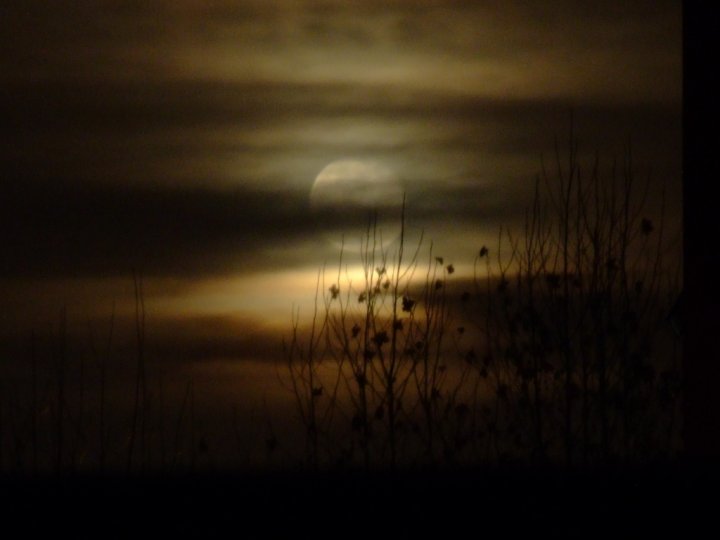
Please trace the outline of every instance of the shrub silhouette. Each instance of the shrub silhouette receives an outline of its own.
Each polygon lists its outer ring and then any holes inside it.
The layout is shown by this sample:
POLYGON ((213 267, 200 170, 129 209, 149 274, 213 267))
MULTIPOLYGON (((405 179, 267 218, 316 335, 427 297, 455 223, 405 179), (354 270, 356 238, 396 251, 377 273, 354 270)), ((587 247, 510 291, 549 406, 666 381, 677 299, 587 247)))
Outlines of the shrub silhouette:
POLYGON ((133 274, 135 308, 133 324, 134 348, 126 356, 116 343, 118 335, 114 304, 105 331, 87 322, 87 350, 81 349, 81 340, 69 333, 67 310, 62 308, 56 330, 47 337, 31 332, 25 362, 6 363, 0 383, 0 474, 30 475, 115 474, 136 474, 193 470, 207 464, 210 444, 196 429, 193 380, 188 382, 181 402, 166 405, 161 375, 149 374, 145 339, 146 329, 143 283, 140 274, 133 274), (127 397, 128 410, 112 400, 120 395, 127 397))
POLYGON ((542 166, 521 232, 502 229, 495 250, 482 245, 477 254, 471 290, 456 294, 447 285, 456 268, 419 243, 406 258, 404 208, 399 245, 391 250, 380 242, 375 219, 368 226, 361 255, 362 280, 353 282, 341 255, 336 274, 319 271, 311 328, 303 335, 297 316, 285 352, 292 387, 308 440, 308 463, 340 462, 370 467, 420 463, 489 462, 520 459, 531 463, 562 462, 568 465, 669 458, 678 447, 679 357, 666 317, 677 294, 677 271, 666 259, 663 210, 655 221, 644 214, 649 183, 638 188, 630 152, 603 177, 597 157, 586 172, 579 161, 576 141, 571 137, 566 157, 556 153, 554 174, 542 166))
POLYGON ((551 178, 544 168, 535 185, 535 194, 520 236, 507 232, 502 236, 510 244, 510 260, 503 264, 499 258, 491 263, 489 250, 483 248, 475 261, 485 263, 484 290, 477 280, 476 301, 469 313, 484 334, 486 353, 478 367, 482 377, 494 381, 494 390, 503 409, 505 434, 514 439, 516 450, 527 449, 532 460, 544 460, 550 453, 570 464, 625 459, 659 458, 653 449, 669 454, 677 443, 676 405, 679 376, 678 354, 660 352, 670 338, 666 317, 677 290, 664 260, 663 218, 656 226, 643 214, 644 196, 637 198, 629 151, 619 175, 614 165, 610 178, 601 178, 597 159, 586 176, 578 161, 576 143, 571 140, 566 168, 557 156, 557 172, 551 178))
MULTIPOLYGON (((556 462, 571 465, 671 458, 679 444, 679 344, 667 319, 678 293, 678 260, 667 257, 663 216, 645 213, 649 184, 636 181, 630 152, 604 176, 598 160, 582 166, 573 139, 565 156, 556 155, 554 173, 542 168, 521 230, 501 229, 496 245, 477 249, 473 275, 469 277, 422 238, 412 245, 407 241, 404 204, 398 241, 385 245, 375 217, 370 217, 356 262, 341 248, 337 266, 318 271, 314 304, 308 324, 295 311, 284 351, 285 373, 304 435, 303 459, 311 468, 336 464, 364 468, 489 463, 517 460, 533 463, 556 462)), ((132 351, 121 352, 114 314, 105 332, 88 325, 89 351, 84 355, 68 335, 64 309, 54 336, 30 335, 26 361, 17 363, 0 382, 0 472, 29 473, 86 471, 139 473, 157 470, 195 470, 209 464, 218 444, 208 438, 198 414, 203 393, 191 379, 175 398, 165 389, 147 350, 142 279, 136 274, 132 351), (128 412, 111 403, 119 391, 131 401, 128 412)), ((268 421, 265 435, 258 438, 270 463, 276 465, 296 447, 268 421)), ((233 412, 233 426, 240 457, 249 442, 233 412)))
POLYGON ((422 237, 409 256, 406 252, 403 208, 399 243, 393 251, 382 244, 374 217, 369 224, 361 246, 359 282, 354 281, 341 251, 337 272, 328 286, 329 274, 325 269, 318 274, 315 304, 309 329, 303 336, 296 316, 291 337, 285 349, 291 384, 308 440, 308 462, 318 464, 321 452, 333 460, 338 456, 353 463, 394 467, 401 458, 424 456, 434 461, 439 439, 438 427, 450 409, 451 397, 457 390, 459 381, 450 382, 446 371, 449 306, 445 283, 455 268, 433 253, 432 244, 427 251, 427 262, 421 265, 420 258, 424 256, 422 237), (424 278, 415 279, 422 269, 424 278))

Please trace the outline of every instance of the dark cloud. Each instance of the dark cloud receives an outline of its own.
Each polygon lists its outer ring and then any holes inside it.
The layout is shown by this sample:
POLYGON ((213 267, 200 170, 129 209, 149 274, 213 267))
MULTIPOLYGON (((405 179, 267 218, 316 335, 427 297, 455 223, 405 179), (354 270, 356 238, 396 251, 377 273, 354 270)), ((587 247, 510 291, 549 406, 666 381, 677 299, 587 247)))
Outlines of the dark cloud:
MULTIPOLYGON (((344 220, 342 211, 311 215, 306 196, 294 198, 285 195, 239 189, 228 191, 215 191, 204 188, 164 189, 77 185, 70 182, 36 185, 31 182, 7 183, 0 205, 0 239, 5 249, 0 273, 5 277, 37 276, 54 277, 99 277, 126 276, 134 269, 149 275, 168 276, 217 275, 307 264, 307 255, 287 248, 316 237, 321 230, 330 236, 335 228, 339 239, 344 220)), ((477 193, 469 192, 477 204, 465 209, 468 214, 473 210, 481 218, 506 212, 502 207, 484 203, 477 193)), ((418 204, 412 211, 413 218, 421 222, 432 221, 439 209, 418 204)), ((451 206, 460 192, 442 199, 451 206)), ((311 262, 319 264, 321 255, 316 251, 318 259, 311 262)))
POLYGON ((319 228, 339 236, 341 212, 325 216, 309 216, 307 195, 314 176, 333 156, 382 157, 394 161, 408 195, 409 215, 430 232, 434 222, 497 226, 521 216, 542 154, 552 154, 555 137, 565 137, 573 109, 583 151, 601 153, 607 161, 618 154, 632 134, 640 167, 654 164, 661 174, 679 173, 679 109, 655 104, 637 106, 556 100, 513 100, 447 95, 389 87, 341 84, 253 83, 174 80, 162 83, 61 81, 7 86, 0 110, 6 120, 1 130, 5 188, 0 204, 0 237, 6 247, 2 275, 125 275, 133 266, 158 275, 214 274, 308 262, 276 259, 284 246, 314 238, 319 228), (349 142, 338 137, 357 129, 358 118, 369 131, 349 142), (218 169, 232 155, 234 169, 219 178, 218 169), (373 140, 374 131, 388 129, 391 135, 373 140))
POLYGON ((335 249, 321 237, 340 236, 342 212, 311 216, 307 197, 316 174, 331 161, 346 158, 381 160, 399 174, 408 198, 408 218, 431 238, 438 230, 455 238, 520 220, 542 157, 552 162, 556 137, 561 147, 573 114, 582 156, 591 158, 596 151, 609 167, 631 140, 636 166, 671 186, 670 211, 680 215, 680 7, 678 2, 555 2, 371 1, 124 2, 80 0, 74 3, 29 1, 0 6, 0 157, 3 188, 0 198, 0 276, 53 278, 126 276, 133 267, 153 276, 197 277, 318 265, 335 249))
POLYGON ((152 334, 151 350, 152 354, 165 361, 176 363, 189 360, 200 361, 211 359, 220 359, 238 361, 249 360, 270 362, 281 359, 283 340, 289 337, 274 328, 264 326, 261 321, 244 318, 225 316, 176 316, 162 318, 153 321, 150 330, 152 334))
POLYGON ((8 183, 0 207, 0 234, 5 250, 1 272, 6 276, 27 275, 65 276, 84 275, 109 276, 128 273, 133 268, 152 274, 171 275, 227 273, 227 265, 245 267, 258 263, 253 252, 267 245, 279 242, 292 242, 308 232, 304 200, 293 200, 278 195, 239 189, 231 192, 217 192, 206 189, 157 190, 150 188, 127 188, 120 186, 83 186, 64 181, 34 186, 32 182, 8 183))

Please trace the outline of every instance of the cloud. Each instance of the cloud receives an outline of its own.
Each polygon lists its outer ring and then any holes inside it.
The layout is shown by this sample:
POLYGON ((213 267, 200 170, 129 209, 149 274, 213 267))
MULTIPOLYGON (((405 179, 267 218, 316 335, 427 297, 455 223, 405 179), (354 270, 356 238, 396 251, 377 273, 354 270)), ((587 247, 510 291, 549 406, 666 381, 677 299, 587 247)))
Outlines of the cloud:
MULTIPOLYGON (((340 230, 343 216, 333 212, 314 217, 309 212, 307 198, 240 189, 221 191, 198 188, 163 190, 108 186, 82 186, 64 182, 53 185, 36 185, 27 182, 6 186, 4 196, 0 202, 0 240, 5 248, 0 274, 6 277, 34 277, 127 276, 134 268, 148 275, 167 276, 196 276, 258 271, 307 264, 314 254, 290 249, 309 240, 320 264, 322 255, 313 241, 320 231, 340 230)), ((432 218, 433 209, 419 205, 414 214, 415 218, 432 218)))
POLYGON ((66 181, 51 185, 34 185, 30 182, 6 186, 0 209, 1 236, 6 249, 1 271, 3 275, 108 275, 127 274, 133 267, 149 274, 225 273, 229 260, 241 267, 252 266, 255 250, 282 239, 291 242, 306 231, 304 201, 291 200, 271 194, 240 190, 232 192, 215 192, 207 189, 161 190, 113 186, 80 186, 66 181))
POLYGON ((290 0, 271 2, 214 2, 210 4, 191 1, 141 3, 93 2, 75 2, 73 7, 29 0, 17 6, 4 7, 2 41, 5 66, 0 75, 3 81, 103 80, 147 82, 183 78, 245 82, 392 84, 408 89, 433 89, 442 93, 494 97, 577 99, 590 96, 607 101, 634 102, 679 100, 681 87, 681 15, 678 2, 581 2, 562 0, 551 3, 430 1, 424 2, 309 2, 290 0))
MULTIPOLYGON (((430 232, 434 222, 495 225, 520 217, 542 154, 552 155, 555 137, 567 132, 572 103, 555 100, 503 100, 411 92, 385 87, 332 84, 244 84, 189 80, 150 84, 61 82, 12 89, 0 108, 6 121, 0 131, 5 182, 0 207, 0 237, 7 248, 0 272, 4 275, 125 275, 133 266, 158 275, 203 275, 298 264, 319 255, 318 251, 302 253, 282 246, 313 244, 319 226, 339 236, 338 216, 309 219, 307 197, 316 174, 330 161, 347 157, 380 160, 395 171, 408 195, 409 215, 430 232), (288 253, 289 260, 279 260, 277 253, 288 253)), ((576 120, 585 152, 597 151, 609 161, 623 149, 626 133, 632 134, 640 167, 652 162, 664 174, 679 174, 680 106, 645 105, 641 106, 610 105, 587 102, 577 106, 576 120)))
MULTIPOLYGON (((343 84, 254 84, 184 80, 161 83, 92 83, 65 82, 8 87, 8 95, 0 107, 5 121, 0 129, 3 144, 0 153, 14 174, 60 176, 97 183, 105 181, 134 184, 192 182, 227 187, 233 183, 273 184, 268 189, 309 189, 312 179, 330 160, 348 157, 383 157, 403 166, 412 160, 453 159, 467 170, 477 169, 472 153, 485 159, 502 154, 524 155, 536 159, 546 141, 567 128, 571 109, 575 109, 579 126, 600 141, 633 132, 640 140, 668 138, 668 132, 679 131, 680 105, 616 105, 585 101, 492 98, 446 95, 381 86, 362 86, 343 84)), ((460 172, 456 168, 430 172, 437 177, 460 172)))
POLYGON ((125 275, 133 265, 159 275, 206 275, 298 264, 324 255, 314 239, 319 226, 339 233, 337 218, 309 219, 307 196, 315 176, 328 162, 346 158, 379 160, 399 174, 409 198, 409 214, 426 230, 450 220, 466 230, 518 219, 542 155, 553 155, 554 137, 566 133, 574 109, 583 151, 610 159, 620 153, 629 133, 640 168, 652 163, 657 173, 680 185, 680 24, 677 3, 594 3, 564 1, 543 7, 522 2, 399 1, 315 2, 158 2, 153 4, 76 1, 73 8, 30 0, 2 7, 0 45, 11 54, 3 55, 0 143, 4 188, 0 205, 0 238, 7 247, 0 270, 3 276, 125 275))
POLYGON ((237 361, 248 360, 273 362, 282 358, 282 340, 288 337, 275 329, 265 326, 259 321, 251 319, 226 316, 173 316, 153 320, 149 330, 152 335, 151 352, 164 360, 175 363, 188 360, 205 361, 216 359, 227 359, 237 361))

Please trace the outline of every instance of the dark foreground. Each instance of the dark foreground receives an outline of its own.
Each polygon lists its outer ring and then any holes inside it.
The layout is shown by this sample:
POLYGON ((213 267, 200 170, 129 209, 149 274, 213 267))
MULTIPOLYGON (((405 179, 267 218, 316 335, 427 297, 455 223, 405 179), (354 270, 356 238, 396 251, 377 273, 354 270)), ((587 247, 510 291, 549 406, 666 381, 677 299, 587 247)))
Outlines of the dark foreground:
POLYGON ((501 535, 510 538, 529 533, 578 538, 650 538, 657 534, 696 537, 716 528, 718 468, 673 466, 607 468, 569 472, 556 469, 521 468, 387 473, 336 472, 332 473, 288 472, 268 474, 157 476, 139 478, 86 476, 67 478, 0 477, 0 522, 5 530, 16 528, 13 537, 37 537, 41 534, 68 534, 72 537, 156 537, 313 538, 367 537, 372 538, 476 538, 501 535))

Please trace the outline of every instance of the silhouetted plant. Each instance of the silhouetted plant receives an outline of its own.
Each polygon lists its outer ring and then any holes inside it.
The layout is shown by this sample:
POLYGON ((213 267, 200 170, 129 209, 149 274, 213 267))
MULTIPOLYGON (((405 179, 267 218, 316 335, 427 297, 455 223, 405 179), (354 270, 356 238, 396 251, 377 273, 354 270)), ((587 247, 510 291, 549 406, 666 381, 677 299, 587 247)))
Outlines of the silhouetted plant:
POLYGON ((650 179, 638 191, 630 152, 604 176, 597 156, 586 171, 579 161, 576 140, 571 136, 565 160, 556 149, 554 174, 543 167, 535 181, 533 198, 520 232, 502 228, 495 249, 482 246, 475 259, 474 289, 450 301, 448 279, 456 270, 429 247, 427 262, 421 264, 422 239, 406 262, 404 208, 399 245, 393 252, 384 247, 372 221, 362 242, 360 283, 353 282, 341 255, 337 273, 328 283, 325 271, 319 274, 315 308, 305 347, 299 347, 299 319, 294 320, 292 341, 286 351, 294 391, 309 443, 309 461, 317 466, 320 441, 328 458, 338 454, 369 467, 373 464, 483 462, 524 459, 534 463, 561 461, 568 465, 672 456, 677 446, 678 359, 666 319, 678 288, 666 260, 663 209, 654 221, 644 213, 650 179))
POLYGON ((36 332, 30 333, 25 362, 3 363, 3 390, 0 394, 0 473, 29 474, 67 474, 95 472, 124 472, 133 474, 161 470, 191 469, 210 454, 212 446, 197 428, 192 380, 175 406, 177 417, 175 434, 169 442, 170 459, 166 460, 165 424, 162 385, 147 376, 146 324, 142 281, 137 277, 133 280, 135 308, 133 323, 134 350, 129 357, 122 357, 120 351, 114 350, 116 320, 114 305, 102 348, 97 346, 94 326, 88 322, 87 351, 82 348, 82 339, 70 333, 67 309, 63 307, 54 330, 44 337, 36 332), (121 364, 133 368, 131 381, 121 364), (122 396, 122 403, 108 403, 116 395, 122 396))
POLYGON ((466 311, 482 332, 486 357, 477 365, 479 378, 489 382, 498 399, 492 414, 493 434, 500 434, 498 420, 503 419, 505 445, 515 446, 514 452, 528 451, 531 460, 545 460, 551 451, 567 463, 648 457, 651 447, 672 451, 666 440, 658 437, 664 422, 674 423, 674 412, 667 409, 669 385, 675 400, 678 386, 657 381, 677 380, 677 355, 659 354, 660 340, 668 339, 666 316, 677 289, 668 284, 669 273, 664 260, 664 219, 655 224, 642 214, 649 183, 638 199, 629 150, 620 172, 614 163, 609 178, 602 178, 597 157, 587 173, 579 164, 576 140, 571 139, 565 168, 558 151, 554 176, 545 169, 537 179, 532 206, 527 211, 522 234, 500 233, 510 246, 509 260, 502 262, 500 244, 494 262, 488 249, 483 246, 475 262, 484 261, 485 277, 476 274, 475 304, 465 303, 466 311))
POLYGON ((315 305, 309 327, 302 336, 296 315, 292 335, 285 349, 293 392, 308 441, 308 462, 317 464, 318 446, 322 440, 327 456, 335 454, 368 467, 375 465, 394 467, 401 461, 415 460, 434 461, 442 454, 443 440, 448 439, 443 431, 444 418, 453 412, 452 402, 459 382, 448 383, 446 337, 449 320, 449 308, 445 283, 455 268, 434 255, 430 244, 424 276, 418 277, 420 267, 419 258, 423 245, 421 237, 411 254, 407 255, 403 206, 399 239, 394 250, 383 244, 375 217, 371 219, 361 244, 358 276, 353 276, 341 250, 337 272, 328 285, 328 273, 323 270, 318 277, 315 305))

